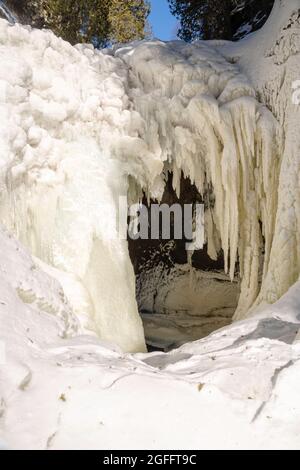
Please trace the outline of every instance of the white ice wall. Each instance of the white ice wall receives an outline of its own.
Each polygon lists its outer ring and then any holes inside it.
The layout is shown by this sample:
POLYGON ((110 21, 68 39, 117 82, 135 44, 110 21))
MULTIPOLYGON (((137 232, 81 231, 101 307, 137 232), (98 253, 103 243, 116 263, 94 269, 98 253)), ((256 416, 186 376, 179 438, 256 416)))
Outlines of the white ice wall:
MULTIPOLYGON (((129 94, 136 109, 144 119, 143 138, 156 158, 164 163, 164 172, 173 171, 173 186, 179 195, 181 170, 195 184, 202 195, 212 186, 216 203, 206 212, 208 250, 211 257, 215 258, 220 246, 224 249, 225 268, 233 280, 238 254, 242 283, 242 289, 238 310, 239 315, 245 314, 253 304, 258 295, 262 258, 263 243, 260 224, 261 220, 265 241, 265 267, 268 263, 272 242, 277 205, 277 190, 282 147, 282 133, 277 121, 268 109, 257 101, 255 91, 250 82, 231 61, 226 60, 218 51, 217 43, 196 42, 192 45, 178 42, 163 43, 158 41, 136 45, 116 51, 116 56, 121 57, 130 68, 129 76, 131 87, 129 94)), ((152 196, 160 198, 163 179, 160 174, 145 188, 152 196)))
MULTIPOLYGON (((289 102, 288 89, 298 70, 298 22, 281 32, 290 15, 284 18, 279 15, 281 9, 286 13, 286 3, 277 1, 273 17, 262 32, 235 46, 221 41, 188 45, 181 42, 162 43, 158 41, 137 43, 101 53, 90 46, 73 47, 46 31, 42 32, 0 21, 0 150, 1 191, 0 218, 36 256, 81 282, 85 294, 80 304, 90 318, 90 326, 104 339, 117 342, 126 350, 142 350, 144 346, 143 332, 135 301, 134 278, 126 242, 106 236, 108 222, 116 219, 119 196, 129 194, 130 200, 137 200, 142 190, 159 200, 163 191, 166 171, 173 171, 174 187, 179 194, 181 171, 195 183, 201 193, 213 186, 215 203, 206 214, 209 252, 213 258, 221 245, 224 251, 226 269, 233 278, 238 254, 242 279, 242 291, 236 318, 244 317, 259 295, 259 275, 263 269, 263 289, 259 300, 276 301, 299 276, 298 209, 298 135, 295 124, 299 111, 289 102), (261 264, 261 251, 265 249, 264 267, 261 264), (260 223, 265 241, 263 245, 260 223)), ((69 296, 78 299, 78 293, 69 288, 69 296)))

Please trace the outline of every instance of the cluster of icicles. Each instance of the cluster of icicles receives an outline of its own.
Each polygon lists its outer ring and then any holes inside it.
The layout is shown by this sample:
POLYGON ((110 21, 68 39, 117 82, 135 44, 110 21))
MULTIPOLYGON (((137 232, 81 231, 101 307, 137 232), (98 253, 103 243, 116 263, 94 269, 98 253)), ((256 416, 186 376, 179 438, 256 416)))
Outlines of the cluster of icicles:
POLYGON ((235 316, 236 320, 242 318, 255 303, 258 295, 260 282, 268 270, 277 206, 277 193, 282 147, 282 136, 278 123, 270 111, 257 101, 254 90, 245 77, 241 75, 236 67, 228 62, 212 48, 200 42, 192 45, 177 42, 166 44, 158 42, 150 45, 141 45, 129 54, 127 50, 118 53, 130 67, 131 97, 136 108, 145 120, 144 138, 153 154, 162 161, 164 171, 145 188, 149 196, 160 199, 167 172, 173 172, 173 186, 179 196, 181 173, 190 178, 206 201, 205 226, 209 256, 215 260, 221 248, 224 252, 225 270, 233 280, 238 269, 242 281, 240 301, 235 316), (213 187, 213 198, 207 197, 211 191, 213 187))

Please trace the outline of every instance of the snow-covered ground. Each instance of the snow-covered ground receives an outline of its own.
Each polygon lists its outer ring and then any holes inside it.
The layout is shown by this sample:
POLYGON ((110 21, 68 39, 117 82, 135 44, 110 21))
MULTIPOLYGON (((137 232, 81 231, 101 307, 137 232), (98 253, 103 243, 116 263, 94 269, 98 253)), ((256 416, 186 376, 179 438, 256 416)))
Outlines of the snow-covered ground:
MULTIPOLYGON (((1 447, 47 449, 86 448, 300 448, 300 308, 299 195, 300 153, 299 108, 292 101, 292 82, 299 79, 300 25, 300 0, 278 0, 265 29, 236 44, 221 41, 188 45, 181 42, 143 42, 100 52, 87 45, 74 48, 47 31, 36 31, 0 20, 0 223, 0 443, 1 447), (168 170, 173 172, 173 185, 179 195, 181 171, 203 193, 212 186, 215 198, 215 206, 207 208, 205 219, 209 255, 214 259, 222 246, 225 257, 225 269, 234 281, 238 255, 242 293, 233 323, 194 343, 189 343, 167 353, 146 353, 143 327, 135 297, 135 279, 126 241, 116 236, 119 196, 128 197, 128 204, 140 200, 142 193, 161 200, 168 170)), ((174 293, 162 286, 161 295, 172 309, 189 303, 197 314, 198 295, 189 296, 185 276, 174 293), (185 288, 186 299, 178 293, 185 288)), ((126 216, 119 228, 126 229, 126 216)), ((216 295, 216 310, 222 293, 216 295)))
POLYGON ((220 330, 199 342, 191 343, 169 353, 125 354, 115 346, 102 342, 96 337, 80 335, 80 329, 58 283, 39 269, 25 249, 1 228, 0 319, 1 335, 5 348, 0 377, 0 437, 4 446, 15 449, 66 449, 167 448, 299 448, 300 436, 299 422, 300 418, 300 342, 294 340, 300 325, 300 284, 296 285, 285 298, 255 318, 242 321, 220 330))

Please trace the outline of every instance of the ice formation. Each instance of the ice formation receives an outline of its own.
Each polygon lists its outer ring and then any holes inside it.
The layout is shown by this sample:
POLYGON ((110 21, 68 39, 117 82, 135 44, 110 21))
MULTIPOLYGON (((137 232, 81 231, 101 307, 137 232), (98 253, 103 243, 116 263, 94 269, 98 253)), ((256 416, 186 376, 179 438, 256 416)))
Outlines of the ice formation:
POLYGON ((79 311, 90 317, 90 327, 95 329, 103 339, 119 343, 125 350, 141 350, 145 349, 142 325, 137 310, 134 292, 134 274, 128 258, 126 241, 116 238, 105 243, 108 219, 117 221, 118 196, 128 194, 127 169, 121 165, 117 157, 124 146, 121 140, 126 139, 133 144, 137 143, 135 125, 128 110, 129 101, 125 92, 126 72, 120 61, 86 47, 78 50, 54 36, 51 32, 33 31, 17 25, 13 27, 1 20, 1 62, 7 64, 0 71, 1 105, 1 192, 0 219, 30 250, 32 254, 82 283, 83 296, 79 297, 77 288, 69 290, 79 311))
MULTIPOLYGON (((154 449, 157 413, 165 418, 170 434, 161 429, 159 445, 166 448, 198 445, 237 447, 248 445, 271 447, 279 443, 286 447, 299 443, 299 351, 299 277, 300 271, 299 232, 299 107, 292 102, 292 84, 299 78, 300 0, 278 0, 265 28, 236 44, 223 41, 197 42, 191 45, 175 42, 146 41, 103 51, 84 45, 73 47, 52 34, 0 20, 0 221, 7 229, 0 229, 1 255, 0 285, 1 339, 5 345, 6 358, 1 357, 0 398, 0 429, 4 431, 5 445, 41 448, 70 448, 80 442, 86 428, 85 448, 96 446, 130 446, 125 436, 135 433, 137 445, 154 449), (173 174, 173 185, 179 195, 181 174, 189 177, 203 195, 211 189, 215 197, 205 215, 209 255, 214 259, 222 247, 227 271, 233 280, 237 269, 241 278, 241 293, 235 319, 243 319, 205 339, 167 354, 123 354, 112 342, 126 352, 145 352, 144 333, 135 298, 135 280, 126 241, 118 237, 119 196, 128 197, 128 204, 139 201, 145 192, 148 198, 161 200, 168 172, 173 174), (189 418, 184 440, 175 430, 178 406, 189 418), (146 393, 148 385, 152 386, 148 420, 140 420, 142 405, 139 393, 146 393), (170 408, 163 407, 158 399, 171 388, 175 391, 170 408), (42 425, 36 417, 47 396, 49 407, 42 425), (113 416, 103 409, 95 412, 100 401, 121 411, 113 416), (118 433, 120 421, 133 432, 118 433), (232 433, 225 436, 221 429, 230 422, 232 433), (131 422, 128 418, 133 406, 136 412, 131 422), (116 435, 106 430, 108 420, 116 435), (216 417, 205 415, 213 409, 216 417), (73 424, 81 421, 80 431, 73 424), (32 402, 38 405, 32 414, 32 402), (28 420, 19 420, 24 412, 28 420)), ((126 217, 120 231, 126 231, 126 217)))
POLYGON ((134 299, 134 279, 125 241, 105 239, 107 219, 116 220, 119 196, 129 194, 130 201, 137 202, 142 190, 152 198, 161 199, 166 173, 172 170, 174 187, 178 193, 181 172, 190 178, 202 195, 212 186, 216 203, 206 213, 206 230, 210 255, 213 259, 221 247, 224 251, 225 267, 233 280, 238 255, 243 287, 236 316, 245 315, 258 297, 262 248, 265 248, 263 278, 267 277, 274 231, 283 140, 277 120, 268 108, 257 100, 254 87, 233 61, 224 58, 221 46, 201 42, 190 45, 179 42, 164 43, 157 41, 139 43, 101 52, 90 46, 72 47, 49 32, 33 30, 1 21, 1 61, 7 65, 0 71, 2 124, 1 128, 2 166, 0 219, 35 255, 48 264, 77 278, 87 292, 80 308, 88 311, 91 321, 101 338, 116 341, 126 349, 133 350, 143 349, 143 334, 134 299))
POLYGON ((300 325, 300 287, 299 282, 277 303, 255 317, 233 324, 200 341, 192 343, 166 354, 159 352, 148 354, 125 354, 115 346, 110 346, 91 336, 79 336, 80 328, 58 282, 43 272, 22 245, 4 230, 0 228, 1 258, 0 291, 0 448, 41 450, 64 449, 251 449, 299 449, 300 391, 300 343, 294 340, 300 325))
POLYGON ((293 84, 299 79, 300 25, 300 0, 282 1, 276 2, 270 19, 264 28, 256 35, 241 43, 239 51, 235 51, 228 45, 227 50, 230 56, 237 54, 236 58, 241 68, 247 75, 253 84, 259 97, 270 109, 277 120, 283 133, 282 139, 281 160, 278 174, 277 199, 268 207, 267 213, 272 224, 275 219, 274 232, 270 245, 269 255, 262 280, 262 286, 256 304, 257 305, 263 302, 272 303, 281 297, 299 278, 300 271, 299 234, 299 150, 300 146, 299 133, 299 119, 300 107, 293 102, 293 84))

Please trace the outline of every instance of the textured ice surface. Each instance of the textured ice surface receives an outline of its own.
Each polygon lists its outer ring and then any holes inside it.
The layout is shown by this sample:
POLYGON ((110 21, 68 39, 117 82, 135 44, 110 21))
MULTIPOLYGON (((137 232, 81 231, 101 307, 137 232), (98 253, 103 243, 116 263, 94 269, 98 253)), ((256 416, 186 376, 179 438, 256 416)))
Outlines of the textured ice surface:
POLYGON ((0 337, 6 353, 0 369, 0 445, 15 448, 196 448, 299 448, 299 313, 300 309, 299 196, 299 107, 292 103, 291 83, 299 78, 299 0, 277 0, 272 17, 262 31, 237 44, 218 41, 188 45, 181 43, 143 42, 100 53, 89 46, 73 47, 46 31, 35 31, 0 20, 0 219, 9 232, 1 228, 0 311, 0 337), (144 351, 144 333, 135 300, 134 277, 126 241, 107 237, 107 225, 116 219, 119 195, 129 196, 127 202, 136 202, 145 190, 149 197, 161 199, 167 171, 172 171, 178 194, 181 170, 203 194, 212 186, 216 203, 206 212, 206 232, 211 258, 223 247, 227 269, 233 279, 237 254, 240 261, 241 295, 236 317, 245 319, 226 327, 204 339, 168 353, 131 354, 120 351, 144 351), (97 334, 83 335, 90 328, 97 334))
POLYGON ((171 448, 299 448, 299 431, 300 409, 299 403, 300 345, 295 339, 300 326, 299 283, 281 301, 254 317, 225 328, 200 341, 188 344, 170 353, 126 354, 116 347, 91 336, 83 336, 58 283, 39 269, 24 248, 1 228, 0 314, 0 337, 5 347, 5 360, 0 366, 0 446, 15 449, 88 449, 145 448, 152 449, 171 448))
POLYGON ((128 351, 144 349, 142 327, 137 311, 134 293, 134 277, 128 254, 127 242, 107 236, 107 224, 111 221, 115 233, 119 196, 129 195, 129 202, 137 202, 143 189, 149 197, 161 199, 168 170, 172 171, 174 187, 179 194, 181 173, 188 176, 203 196, 212 186, 215 202, 206 210, 206 234, 209 254, 213 259, 221 246, 224 252, 226 270, 233 280, 238 252, 242 284, 242 289, 237 315, 245 315, 257 297, 263 239, 261 229, 265 240, 265 274, 268 266, 274 230, 282 140, 278 122, 269 110, 257 100, 254 88, 233 61, 225 59, 215 46, 201 42, 190 45, 180 42, 163 43, 158 41, 138 43, 109 51, 96 51, 90 46, 72 47, 49 32, 32 30, 0 21, 1 62, 0 83, 1 108, 0 143, 2 150, 0 219, 30 250, 36 257, 79 280, 87 294, 83 300, 94 328, 102 339, 115 341, 128 351))

